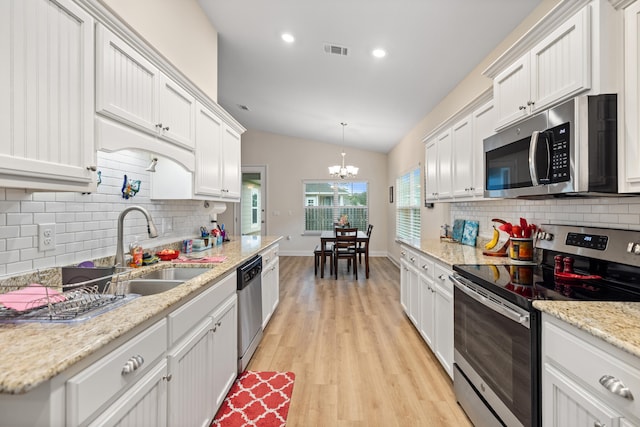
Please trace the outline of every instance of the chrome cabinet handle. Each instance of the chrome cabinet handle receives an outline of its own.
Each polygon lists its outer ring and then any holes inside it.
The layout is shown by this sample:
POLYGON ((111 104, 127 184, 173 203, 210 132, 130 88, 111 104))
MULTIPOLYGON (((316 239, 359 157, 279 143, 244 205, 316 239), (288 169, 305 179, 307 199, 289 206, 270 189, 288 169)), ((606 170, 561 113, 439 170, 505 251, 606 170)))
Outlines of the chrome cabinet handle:
POLYGON ((424 264, 426 265, 422 265, 422 269, 427 270, 429 269, 428 265, 424 264))
POLYGON ((163 127, 162 130, 165 131, 169 131, 170 128, 167 126, 168 127, 163 127))
POLYGON ((438 276, 439 279, 443 281, 446 279, 446 275, 442 274, 438 276))
POLYGON ((91 165, 92 166, 87 166, 86 169, 90 171, 94 171, 93 172, 97 171, 97 166, 91 165))
POLYGON ((162 123, 158 123, 154 126, 157 128, 162 128, 162 123))
POLYGON ((527 108, 525 106, 521 105, 520 107, 519 105, 519 110, 524 110, 527 108))
POLYGON ((170 382, 172 378, 172 374, 168 374, 170 375, 165 376, 164 375, 162 379, 168 382, 170 382))
POLYGON ((144 359, 143 357, 139 355, 135 355, 130 358, 125 364, 122 369, 121 375, 126 375, 137 370, 138 369, 144 364, 144 359))
POLYGON ((415 257, 410 257, 410 260, 412 263, 415 262, 415 257))
POLYGON ((594 427, 606 427, 606 424, 602 423, 598 421, 595 421, 594 423, 594 427))
POLYGON ((534 105, 536 103, 533 101, 529 100, 528 102, 527 100, 527 105, 530 106, 534 105))
POLYGON ((599 383, 608 390, 613 393, 619 396, 632 401, 634 400, 633 394, 631 393, 630 389, 625 386, 620 380, 610 375, 604 375, 599 379, 599 383))

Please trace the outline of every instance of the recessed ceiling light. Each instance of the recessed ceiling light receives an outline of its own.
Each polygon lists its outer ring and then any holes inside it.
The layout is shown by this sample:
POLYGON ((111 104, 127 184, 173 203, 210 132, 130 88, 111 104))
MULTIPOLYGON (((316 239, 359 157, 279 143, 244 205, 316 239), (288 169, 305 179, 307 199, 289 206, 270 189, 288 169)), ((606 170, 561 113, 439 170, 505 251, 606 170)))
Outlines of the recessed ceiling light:
POLYGON ((385 57, 387 53, 386 52, 384 49, 379 48, 372 50, 372 55, 377 58, 381 58, 385 57))
POLYGON ((287 33, 283 33, 281 36, 282 40, 288 43, 292 43, 296 40, 295 39, 292 34, 287 33))

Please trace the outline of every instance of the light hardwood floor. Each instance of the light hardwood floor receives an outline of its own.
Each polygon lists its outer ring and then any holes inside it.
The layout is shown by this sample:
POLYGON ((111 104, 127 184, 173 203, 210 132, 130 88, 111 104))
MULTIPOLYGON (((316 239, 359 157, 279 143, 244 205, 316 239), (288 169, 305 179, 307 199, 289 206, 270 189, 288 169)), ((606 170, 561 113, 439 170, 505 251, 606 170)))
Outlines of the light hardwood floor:
POLYGON ((328 274, 328 265, 324 280, 314 276, 313 257, 280 257, 280 303, 264 333, 264 337, 247 369, 258 370, 292 371, 296 376, 287 426, 471 426, 470 422, 456 402, 450 379, 403 312, 399 302, 399 269, 387 258, 371 258, 370 280, 365 278, 363 265, 359 271, 359 281, 355 281, 352 274, 346 272, 346 263, 341 262, 337 281, 328 274))

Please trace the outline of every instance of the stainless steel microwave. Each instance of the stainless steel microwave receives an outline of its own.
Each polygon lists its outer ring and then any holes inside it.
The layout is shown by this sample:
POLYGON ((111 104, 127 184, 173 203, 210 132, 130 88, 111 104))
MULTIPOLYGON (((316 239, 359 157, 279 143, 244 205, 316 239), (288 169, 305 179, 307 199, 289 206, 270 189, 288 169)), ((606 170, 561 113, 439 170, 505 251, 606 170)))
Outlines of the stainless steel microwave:
POLYGON ((485 186, 484 197, 500 197, 504 198, 612 194, 617 194, 617 94, 605 94, 593 96, 580 96, 536 115, 522 122, 505 129, 484 140, 485 186))

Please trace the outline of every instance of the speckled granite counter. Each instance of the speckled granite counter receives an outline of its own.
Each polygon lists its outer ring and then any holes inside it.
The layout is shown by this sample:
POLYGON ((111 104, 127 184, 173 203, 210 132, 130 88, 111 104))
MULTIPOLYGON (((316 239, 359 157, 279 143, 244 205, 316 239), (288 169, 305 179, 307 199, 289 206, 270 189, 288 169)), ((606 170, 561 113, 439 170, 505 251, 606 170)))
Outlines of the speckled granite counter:
POLYGON ((640 357, 640 303, 634 302, 587 302, 565 301, 541 301, 533 302, 534 307, 589 333, 635 356, 640 357))
MULTIPOLYGON (((440 261, 451 266, 455 264, 509 264, 509 257, 486 256, 482 254, 482 247, 478 246, 474 247, 457 243, 442 242, 438 239, 424 239, 418 242, 410 242, 400 241, 399 243, 403 244, 420 251, 439 260, 440 261)), ((500 241, 498 248, 502 243, 500 241)))
POLYGON ((99 351, 108 344, 139 326, 159 320, 169 312, 171 308, 187 301, 200 292, 207 283, 233 271, 242 263, 265 248, 279 241, 282 237, 264 236, 238 238, 222 245, 200 253, 204 255, 225 255, 226 261, 214 264, 163 262, 136 270, 137 275, 170 266, 188 267, 211 267, 211 271, 196 277, 173 289, 159 294, 137 298, 123 306, 89 320, 73 324, 46 324, 42 323, 10 324, 0 325, 0 392, 12 394, 24 393, 47 381, 85 358, 99 351))

